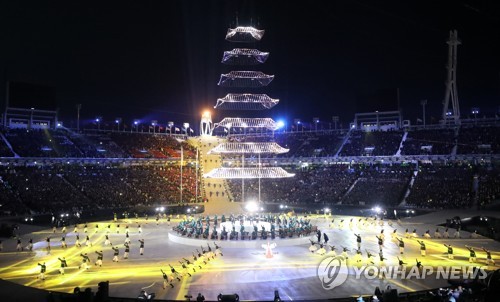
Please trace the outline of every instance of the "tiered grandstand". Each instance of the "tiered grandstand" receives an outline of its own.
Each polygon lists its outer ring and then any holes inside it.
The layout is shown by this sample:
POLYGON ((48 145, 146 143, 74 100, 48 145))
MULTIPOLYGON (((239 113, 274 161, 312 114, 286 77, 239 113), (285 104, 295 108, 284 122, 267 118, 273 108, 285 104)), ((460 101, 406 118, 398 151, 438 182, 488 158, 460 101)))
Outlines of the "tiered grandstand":
MULTIPOLYGON (((87 211, 104 208, 125 208, 136 205, 151 206, 217 200, 241 201, 243 191, 247 199, 257 198, 258 179, 248 180, 242 192, 241 180, 219 181, 213 179, 199 180, 196 171, 196 147, 200 148, 200 175, 221 166, 230 167, 241 167, 241 157, 229 152, 214 155, 208 153, 223 142, 234 142, 243 147, 246 142, 276 143, 291 152, 262 155, 261 167, 281 167, 297 176, 290 178, 269 180, 261 183, 261 201, 267 203, 314 205, 335 204, 365 206, 380 205, 435 209, 481 207, 495 202, 500 197, 499 142, 499 125, 496 121, 483 125, 463 125, 448 127, 433 125, 431 129, 413 128, 368 131, 354 130, 330 130, 295 132, 275 131, 273 135, 257 133, 230 135, 224 139, 212 136, 208 141, 196 138, 187 140, 165 134, 94 131, 76 133, 68 129, 2 129, 0 133, 0 191, 1 209, 4 214, 47 213, 55 211, 87 211), (179 195, 181 146, 183 150, 183 198, 179 195), (197 189, 201 198, 195 199, 197 189)), ((246 156, 246 166, 255 166, 258 160, 256 156, 246 156)))

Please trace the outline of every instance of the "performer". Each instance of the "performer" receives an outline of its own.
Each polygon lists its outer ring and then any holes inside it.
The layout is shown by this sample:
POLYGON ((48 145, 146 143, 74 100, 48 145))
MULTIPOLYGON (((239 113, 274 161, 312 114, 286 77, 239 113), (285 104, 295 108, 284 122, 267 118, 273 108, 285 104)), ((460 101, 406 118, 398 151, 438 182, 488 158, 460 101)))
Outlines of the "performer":
POLYGON ((379 251, 382 252, 383 244, 383 239, 381 237, 377 236, 375 237, 378 239, 379 251))
POLYGON ((194 265, 195 264, 191 262, 187 259, 185 258, 181 258, 186 262, 186 264, 192 268, 194 273, 195 272, 196 272, 194 265))
POLYGON ((429 239, 431 238, 430 233, 430 232, 428 229, 423 236, 424 238, 429 239))
POLYGON ((386 260, 388 259, 383 256, 383 252, 380 252, 379 255, 379 264, 380 266, 384 266, 385 264, 384 260, 386 260))
POLYGON ((416 265, 419 270, 422 266, 421 261, 420 262, 417 258, 416 261, 416 265))
POLYGON ((310 239, 308 240, 312 243, 311 244, 309 248, 309 250, 312 254, 313 253, 317 251, 316 243, 310 239))
POLYGON ((63 227, 61 231, 61 233, 66 233, 67 230, 66 225, 63 225, 63 227))
POLYGON ((397 229, 394 229, 392 233, 391 234, 391 239, 394 240, 397 236, 397 229))
POLYGON ((46 238, 47 248, 47 252, 50 253, 51 249, 50 240, 52 239, 49 237, 46 238))
POLYGON ((40 266, 40 272, 38 278, 41 280, 45 280, 46 265, 44 261, 42 264, 38 263, 38 266, 40 266))
POLYGON ((120 248, 116 247, 113 246, 112 248, 113 252, 114 252, 112 261, 114 262, 118 262, 119 250, 119 249, 120 248))
POLYGON ((361 245, 361 240, 362 242, 361 236, 358 234, 353 234, 356 236, 357 248, 360 249, 361 245))
POLYGON ((443 234, 443 238, 448 239, 449 237, 449 235, 448 228, 446 228, 443 234))
POLYGON ((350 250, 346 247, 342 247, 343 249, 343 251, 341 255, 342 255, 345 260, 349 259, 348 258, 348 254, 346 253, 350 250))
POLYGON ((144 251, 144 239, 141 239, 137 241, 141 242, 140 243, 140 255, 143 255, 144 251))
POLYGON ((168 278, 167 274, 161 269, 161 270, 163 277, 163 289, 166 289, 167 284, 171 286, 171 288, 174 288, 174 285, 172 284, 172 280, 168 278))
POLYGON ((178 281, 181 281, 180 277, 182 276, 177 272, 173 266, 169 264, 169 266, 171 270, 172 275, 175 276, 178 281))
POLYGON ((131 241, 129 236, 128 232, 126 232, 126 236, 125 243, 130 244, 131 241))
POLYGON ((383 228, 380 232, 380 235, 379 235, 383 242, 384 240, 385 242, 385 235, 384 230, 383 228))
POLYGON ((76 237, 75 246, 77 247, 81 247, 80 238, 78 233, 77 232, 76 237))
POLYGON ((321 242, 321 235, 322 235, 320 230, 318 228, 317 233, 317 241, 318 243, 321 242))
POLYGON ((405 246, 404 242, 402 238, 400 239, 396 237, 396 238, 398 241, 399 250, 401 255, 404 254, 404 250, 405 246))
POLYGON ((64 275, 65 273, 65 268, 67 267, 67 263, 65 259, 65 257, 61 258, 63 259, 59 258, 58 259, 60 262, 60 267, 59 271, 61 275, 64 275))
POLYGON ((328 254, 333 256, 336 257, 336 253, 335 249, 336 250, 335 246, 329 245, 330 249, 330 252, 329 250, 328 254))
POLYGON ((26 247, 27 250, 31 252, 33 249, 33 239, 31 238, 30 237, 28 245, 26 247))
POLYGON ((138 232, 139 234, 142 233, 142 228, 140 224, 138 226, 138 232))
POLYGON ((94 252, 98 255, 97 257, 97 261, 95 263, 96 267, 98 264, 101 268, 102 267, 103 253, 102 251, 98 252, 99 251, 94 252))
POLYGON ((107 246, 111 244, 111 243, 107 234, 105 236, 105 240, 104 245, 107 246))
POLYGON ((407 239, 411 237, 409 232, 407 228, 405 231, 405 238, 407 238, 407 239))
POLYGON ((78 231, 78 226, 76 223, 74 226, 74 231, 72 232, 77 233, 78 231))
POLYGON ((357 249, 356 252, 355 256, 354 254, 354 259, 356 262, 357 263, 361 262, 362 260, 362 253, 360 249, 357 249))
POLYGON ((466 245, 467 250, 468 249, 470 253, 469 262, 471 263, 476 262, 476 254, 474 250, 475 249, 466 245))
POLYGON ((372 258, 374 255, 370 252, 367 250, 365 250, 367 255, 367 259, 369 263, 370 262, 373 266, 374 264, 374 260, 373 262, 372 258))
POLYGON ((65 236, 62 236, 61 241, 60 239, 61 243, 61 247, 63 248, 67 248, 66 239, 65 241, 65 236))
POLYGON ((417 240, 417 241, 420 245, 421 256, 425 257, 426 255, 426 246, 424 242, 422 241, 417 240))
POLYGON ((129 244, 127 243, 124 244, 125 249, 123 259, 128 259, 130 250, 129 244))
POLYGON ((439 230, 439 229, 438 227, 435 231, 434 236, 434 238, 438 239, 442 238, 442 236, 439 230))
POLYGON ((97 223, 95 226, 95 233, 97 233, 99 229, 99 225, 97 223))
POLYGON ((447 247, 447 251, 448 259, 452 260, 454 259, 453 252, 453 247, 450 245, 444 244, 445 247, 447 247))
POLYGON ((326 251, 323 244, 321 243, 319 243, 320 247, 316 252, 318 254, 322 256, 326 253, 326 251))
POLYGON ((88 231, 88 227, 86 223, 84 225, 84 233, 87 233, 88 231))
POLYGON ((214 241, 214 244, 216 249, 215 253, 216 255, 218 254, 222 256, 223 256, 221 249, 214 241))
POLYGON ((86 236, 86 240, 85 244, 87 247, 92 246, 92 244, 88 235, 86 236))
POLYGON ((82 267, 87 270, 89 269, 88 262, 90 262, 90 260, 88 256, 87 257, 87 253, 84 253, 79 255, 82 257, 82 263, 79 267, 80 270, 82 267))
POLYGON ((412 237, 415 238, 419 238, 418 233, 417 235, 417 231, 415 228, 412 233, 412 237))
POLYGON ((22 243, 20 238, 18 236, 17 240, 17 244, 16 249, 18 251, 23 251, 22 243))
POLYGON ((495 265, 495 261, 492 259, 491 252, 483 247, 482 246, 483 251, 487 254, 486 263, 489 264, 495 265))
POLYGON ((325 233, 323 233, 324 244, 327 245, 329 240, 329 238, 327 234, 325 233))
POLYGON ((408 263, 406 263, 401 259, 398 257, 397 257, 399 265, 399 266, 403 267, 408 263))
POLYGON ((187 265, 182 261, 179 261, 179 262, 181 265, 183 269, 182 272, 182 274, 183 278, 186 274, 190 277, 193 276, 189 273, 187 265))

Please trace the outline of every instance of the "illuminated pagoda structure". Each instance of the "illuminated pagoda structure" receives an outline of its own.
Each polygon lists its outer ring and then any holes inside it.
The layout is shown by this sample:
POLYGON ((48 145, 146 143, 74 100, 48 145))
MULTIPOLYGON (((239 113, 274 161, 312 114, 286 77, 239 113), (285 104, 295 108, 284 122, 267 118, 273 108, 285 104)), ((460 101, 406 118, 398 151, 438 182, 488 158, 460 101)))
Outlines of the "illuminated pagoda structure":
MULTIPOLYGON (((214 169, 203 176, 207 178, 224 179, 241 179, 242 189, 241 201, 245 201, 245 179, 258 179, 258 202, 261 202, 261 179, 271 179, 293 177, 294 174, 289 173, 280 167, 263 167, 261 163, 261 154, 282 154, 290 151, 275 142, 256 142, 248 141, 246 137, 244 141, 232 140, 222 143, 210 150, 208 154, 216 154, 233 156, 241 156, 241 163, 239 167, 222 167, 214 169), (257 165, 251 164, 245 167, 245 157, 258 157, 257 165)), ((247 93, 228 93, 225 97, 217 99, 214 109, 225 110, 242 110, 246 111, 270 109, 279 103, 279 99, 274 99, 265 94, 247 93)), ((237 70, 221 75, 218 85, 225 88, 233 88, 254 89, 268 86, 274 80, 274 75, 268 75, 258 71, 245 71, 237 70)), ((215 128, 220 127, 231 137, 231 129, 247 129, 251 131, 260 129, 262 133, 269 130, 273 132, 280 127, 272 118, 250 118, 226 117, 214 125, 215 128)), ((265 63, 269 56, 269 52, 262 52, 256 49, 242 48, 234 48, 233 50, 224 52, 222 63, 231 66, 238 66, 257 65, 265 63)), ((261 40, 265 31, 256 29, 252 27, 237 27, 228 29, 226 40, 230 42, 241 43, 254 43, 261 40)))

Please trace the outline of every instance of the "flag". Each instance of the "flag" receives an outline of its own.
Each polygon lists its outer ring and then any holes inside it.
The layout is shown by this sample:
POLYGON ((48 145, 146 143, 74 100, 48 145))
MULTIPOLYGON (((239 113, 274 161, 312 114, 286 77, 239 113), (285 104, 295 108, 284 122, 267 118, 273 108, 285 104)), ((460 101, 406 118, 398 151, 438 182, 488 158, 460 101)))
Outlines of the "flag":
POLYGON ((193 133, 194 133, 194 131, 191 127, 190 129, 190 132, 193 133))
POLYGON ((228 132, 227 128, 224 128, 224 133, 227 133, 228 132))
POLYGON ((417 123, 421 123, 424 121, 422 119, 418 118, 417 119, 417 123))
POLYGON ((177 132, 181 130, 177 127, 175 127, 175 131, 177 132))

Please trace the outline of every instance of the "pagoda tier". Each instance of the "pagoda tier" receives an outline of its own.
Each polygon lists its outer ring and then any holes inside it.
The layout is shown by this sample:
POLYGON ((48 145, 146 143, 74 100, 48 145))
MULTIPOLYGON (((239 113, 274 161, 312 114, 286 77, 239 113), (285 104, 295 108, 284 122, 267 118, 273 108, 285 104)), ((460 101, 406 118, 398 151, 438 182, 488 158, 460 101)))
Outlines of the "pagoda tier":
POLYGON ((269 55, 269 52, 262 52, 256 49, 238 48, 232 49, 234 50, 224 52, 222 62, 223 64, 232 65, 256 65, 264 63, 267 59, 269 55))
POLYGON ((293 177, 295 174, 288 173, 280 167, 265 167, 261 168, 218 168, 213 170, 208 173, 204 174, 204 178, 229 179, 250 179, 269 178, 273 179, 278 178, 282 178, 293 177))
POLYGON ((240 42, 249 43, 256 42, 261 40, 265 32, 264 30, 259 30, 253 27, 245 27, 239 26, 235 28, 229 28, 227 32, 225 40, 233 42, 240 42))
POLYGON ((262 72, 258 71, 231 71, 230 73, 221 75, 218 85, 222 87, 265 87, 274 79, 274 75, 267 75, 262 72))
POLYGON ((230 110, 258 110, 269 109, 275 106, 279 101, 279 99, 273 99, 265 94, 235 94, 231 93, 222 98, 217 99, 217 104, 213 107, 217 109, 230 110))
POLYGON ((227 117, 217 124, 217 126, 227 128, 265 128, 273 131, 278 129, 279 125, 275 121, 270 118, 229 118, 227 117))
POLYGON ((274 142, 227 142, 219 145, 208 152, 208 154, 260 154, 264 153, 279 154, 288 153, 289 149, 284 148, 274 142))

